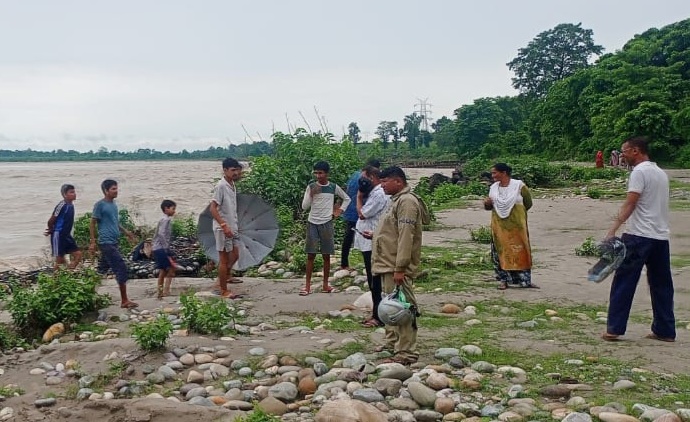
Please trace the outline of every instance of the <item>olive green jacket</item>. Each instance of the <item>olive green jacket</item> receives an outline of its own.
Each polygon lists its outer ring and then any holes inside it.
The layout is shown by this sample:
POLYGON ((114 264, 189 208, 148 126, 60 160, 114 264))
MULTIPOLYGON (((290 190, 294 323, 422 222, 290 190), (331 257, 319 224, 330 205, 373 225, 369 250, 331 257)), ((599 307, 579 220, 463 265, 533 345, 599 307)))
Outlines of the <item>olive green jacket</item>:
POLYGON ((421 258, 422 232, 422 226, 429 223, 430 216, 425 204, 419 197, 412 193, 410 187, 406 187, 391 197, 391 202, 381 218, 373 237, 372 252, 372 273, 381 274, 396 272, 403 272, 410 277, 416 277, 421 258))

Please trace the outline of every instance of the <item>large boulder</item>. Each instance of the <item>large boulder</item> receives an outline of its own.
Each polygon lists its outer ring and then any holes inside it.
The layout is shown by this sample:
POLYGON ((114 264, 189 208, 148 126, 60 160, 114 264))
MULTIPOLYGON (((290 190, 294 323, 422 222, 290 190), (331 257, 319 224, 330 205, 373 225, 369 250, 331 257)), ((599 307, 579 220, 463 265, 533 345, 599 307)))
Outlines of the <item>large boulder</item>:
POLYGON ((356 400, 345 399, 326 402, 316 415, 315 422, 387 422, 387 418, 385 414, 372 405, 356 400))

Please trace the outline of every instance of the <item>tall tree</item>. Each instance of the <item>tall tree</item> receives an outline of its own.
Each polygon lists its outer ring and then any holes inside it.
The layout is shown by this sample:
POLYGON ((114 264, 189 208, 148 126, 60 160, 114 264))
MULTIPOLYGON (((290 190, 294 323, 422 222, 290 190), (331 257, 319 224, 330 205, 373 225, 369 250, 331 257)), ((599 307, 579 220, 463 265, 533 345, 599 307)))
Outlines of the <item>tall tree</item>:
POLYGON ((578 70, 588 66, 590 58, 594 55, 600 55, 603 51, 603 47, 594 43, 592 30, 582 28, 581 23, 576 24, 564 24, 558 25, 552 29, 539 34, 526 47, 519 49, 517 57, 507 64, 510 70, 514 72, 515 76, 512 80, 512 85, 522 93, 538 97, 544 96, 552 84, 573 74, 578 70))
POLYGON ((412 150, 416 149, 418 145, 422 143, 420 137, 420 125, 422 121, 422 116, 415 113, 413 113, 404 117, 403 134, 407 141, 409 146, 409 149, 412 150))
POLYGON ((361 139, 360 130, 357 123, 355 122, 351 122, 348 126, 348 133, 349 137, 352 142, 352 143, 356 145, 361 139))
POLYGON ((384 149, 388 147, 388 143, 392 141, 395 149, 397 149, 400 137, 396 121, 381 121, 378 126, 375 132, 381 141, 384 149))

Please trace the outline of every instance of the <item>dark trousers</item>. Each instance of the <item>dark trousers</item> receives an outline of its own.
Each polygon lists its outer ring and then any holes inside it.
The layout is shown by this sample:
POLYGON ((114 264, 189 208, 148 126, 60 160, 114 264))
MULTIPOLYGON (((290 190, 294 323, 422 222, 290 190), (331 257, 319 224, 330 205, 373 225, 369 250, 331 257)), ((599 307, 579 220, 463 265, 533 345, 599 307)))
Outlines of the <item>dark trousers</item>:
POLYGON ((355 231, 353 229, 356 225, 356 221, 353 222, 345 220, 346 225, 345 230, 344 236, 342 244, 341 263, 341 267, 344 268, 349 267, 349 255, 353 244, 355 231))
POLYGON ((625 333, 633 299, 643 266, 646 266, 653 313, 653 319, 651 331, 658 336, 668 338, 676 338, 674 311, 674 290, 670 264, 670 255, 669 242, 665 240, 659 240, 627 234, 623 234, 622 239, 626 246, 626 256, 624 261, 616 271, 611 287, 608 313, 607 332, 611 334, 621 335, 625 333))
POLYGON ((368 285, 372 296, 373 305, 372 316, 374 319, 379 320, 378 313, 378 305, 380 304, 382 295, 382 281, 380 275, 372 275, 372 251, 362 251, 362 254, 364 262, 368 285))

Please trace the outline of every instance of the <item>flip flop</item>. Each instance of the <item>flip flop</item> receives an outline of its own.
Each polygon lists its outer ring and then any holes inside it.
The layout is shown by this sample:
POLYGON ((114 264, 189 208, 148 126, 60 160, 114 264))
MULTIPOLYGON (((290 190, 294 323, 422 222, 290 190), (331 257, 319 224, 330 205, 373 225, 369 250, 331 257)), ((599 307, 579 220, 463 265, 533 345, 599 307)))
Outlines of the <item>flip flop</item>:
POLYGON ((644 338, 651 339, 666 342, 675 342, 675 338, 665 337, 661 337, 657 335, 654 333, 650 333, 644 336, 646 337, 644 338))
POLYGON ((139 306, 137 303, 130 301, 126 302, 121 304, 121 308, 129 309, 136 308, 139 306))
POLYGON ((397 356, 398 355, 382 360, 382 363, 398 363, 406 366, 409 365, 413 364, 417 362, 417 358, 397 356))
POLYGON ((377 320, 373 318, 367 320, 362 322, 363 327, 370 328, 374 328, 386 326, 382 322, 377 320))
POLYGON ((507 290, 508 288, 508 284, 504 282, 501 282, 497 287, 498 290, 507 290))
POLYGON ((328 286, 327 288, 322 288, 321 292, 324 293, 338 293, 339 291, 336 287, 332 286, 328 286))
POLYGON ((311 294, 312 293, 310 289, 302 288, 299 292, 299 296, 307 296, 311 294))
POLYGON ((612 341, 610 342, 616 341, 620 341, 620 335, 612 334, 611 334, 607 332, 603 332, 601 335, 601 338, 606 341, 612 341))
POLYGON ((245 295, 241 294, 234 294, 229 291, 225 291, 223 292, 219 292, 221 297, 225 299, 236 299, 241 298, 245 295))
POLYGON ((235 277, 230 277, 232 278, 228 279, 227 283, 232 284, 239 284, 243 283, 243 280, 235 277))

